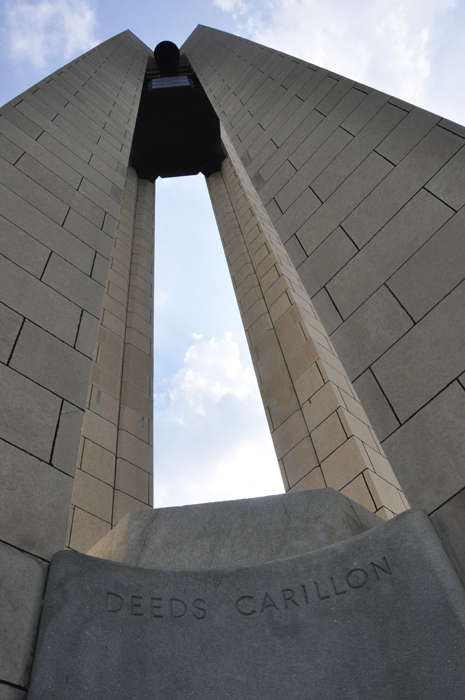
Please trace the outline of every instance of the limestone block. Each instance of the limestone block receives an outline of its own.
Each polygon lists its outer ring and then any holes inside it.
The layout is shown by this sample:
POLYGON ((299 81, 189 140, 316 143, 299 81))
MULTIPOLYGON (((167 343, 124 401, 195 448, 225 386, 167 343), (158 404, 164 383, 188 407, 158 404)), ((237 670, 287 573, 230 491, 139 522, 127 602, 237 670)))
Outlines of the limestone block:
POLYGON ((327 291, 323 288, 312 298, 312 302, 324 326, 326 331, 329 335, 341 324, 343 320, 327 291))
POLYGON ((21 267, 28 272, 38 278, 40 278, 50 255, 50 250, 44 245, 3 217, 0 217, 0 222, 2 234, 0 241, 0 254, 21 267))
POLYGON ((391 174, 381 183, 371 193, 343 223, 344 228, 357 244, 367 241, 399 211, 418 191, 462 146, 464 140, 451 133, 436 127, 403 159, 391 174))
POLYGON ((139 413, 126 405, 121 405, 119 421, 119 428, 129 433, 146 442, 149 442, 150 430, 150 425, 151 419, 147 416, 139 413))
MULTIPOLYGON (((0 587, 2 603, 0 607, 0 678, 16 685, 24 686, 28 683, 39 619, 48 566, 45 562, 0 542, 0 587)), ((7 700, 26 697, 15 689, 0 684, 0 698, 7 700)))
POLYGON ((348 262, 352 258, 359 252, 354 244, 339 226, 325 240, 298 268, 299 275, 309 295, 312 296, 328 283, 348 262))
POLYGON ((104 287, 99 283, 87 275, 84 274, 75 267, 53 253, 52 254, 47 264, 42 280, 48 285, 95 317, 99 318, 100 314, 104 287))
MULTIPOLYGON (((327 236, 349 215, 386 176, 392 169, 392 165, 373 152, 326 201, 304 225, 299 230, 297 234, 306 252, 310 255, 327 236)), ((352 228, 348 233, 352 235, 352 228)))
POLYGON ((462 490, 438 509, 430 515, 430 519, 452 563, 463 583, 465 583, 465 551, 463 537, 463 530, 465 526, 465 492, 462 490))
MULTIPOLYGON (((319 463, 313 444, 310 437, 306 437, 284 456, 283 461, 286 476, 288 481, 290 490, 309 473, 317 467, 319 463)), ((312 486, 309 485, 305 488, 317 488, 316 484, 312 486)), ((323 482, 320 486, 324 486, 323 482)))
POLYGON ((65 541, 69 508, 73 483, 71 478, 49 465, 0 440, 0 475, 2 486, 0 493, 0 539, 4 542, 9 542, 14 546, 48 560, 57 551, 63 548, 65 541), (50 499, 51 492, 55 496, 50 499))
POLYGON ((68 474, 73 477, 77 466, 77 462, 84 412, 68 402, 63 401, 51 460, 54 467, 68 474))
POLYGON ((465 408, 465 393, 460 384, 454 382, 394 433, 386 439, 383 445, 387 455, 391 462, 396 465, 396 475, 412 507, 420 507, 427 512, 433 511, 463 488, 463 464, 465 457, 465 432, 464 428, 465 408))
POLYGON ((303 406, 303 411, 309 432, 313 431, 327 418, 336 411, 342 404, 341 394, 337 387, 331 382, 327 382, 319 388, 303 406))
POLYGON ((120 393, 121 385, 119 377, 118 377, 104 368, 99 366, 94 363, 92 367, 90 380, 93 385, 98 387, 112 396, 118 398, 120 393))
POLYGON ((465 223, 465 211, 461 210, 452 218, 413 255, 391 278, 388 282, 389 287, 415 320, 419 320, 423 316, 463 279, 463 262, 465 258, 465 242, 463 234, 465 223))
POLYGON ((93 442, 100 445, 106 449, 114 453, 116 450, 117 430, 116 425, 97 414, 87 409, 84 418, 82 432, 83 437, 87 438, 93 442))
POLYGON ((61 401, 58 397, 12 369, 0 364, 0 383, 2 387, 0 394, 0 437, 47 462, 50 457, 59 416, 61 401))
POLYGON ((25 132, 16 126, 8 119, 3 116, 0 119, 0 132, 6 136, 13 144, 33 157, 39 162, 56 174, 56 175, 75 188, 78 187, 81 177, 66 161, 61 160, 58 156, 31 137, 25 132))
POLYGON ((354 383, 354 387, 360 399, 374 429, 381 442, 399 426, 399 422, 385 396, 382 392, 371 371, 367 369, 354 383))
MULTIPOLYGON (((406 115, 404 111, 390 104, 385 104, 381 110, 377 113, 359 133, 312 184, 314 191, 324 202, 337 188, 392 130, 406 115)), ((363 106, 365 100, 360 104, 363 106)))
POLYGON ((149 416, 151 413, 153 401, 151 397, 144 392, 140 391, 137 387, 129 383, 123 382, 121 389, 121 404, 128 406, 140 414, 149 416))
POLYGON ((112 486, 114 485, 115 479, 115 456, 112 452, 85 438, 83 448, 83 453, 80 467, 83 471, 112 486))
POLYGON ((2 280, 2 301, 8 306, 21 315, 32 320, 43 328, 70 345, 74 344, 80 318, 80 309, 74 304, 5 258, 0 257, 0 276, 2 280))
POLYGON ((97 364, 103 367, 117 376, 120 376, 122 372, 122 358, 120 354, 114 351, 103 344, 99 344, 96 359, 97 364))
POLYGON ((117 459, 117 465, 115 486, 116 490, 120 491, 144 503, 147 503, 149 484, 149 474, 145 471, 138 468, 122 459, 117 459))
POLYGON ((347 145, 351 141, 351 137, 347 132, 337 128, 337 120, 329 118, 317 126, 304 143, 309 143, 309 151, 296 162, 296 157, 293 153, 289 159, 297 170, 297 172, 276 196, 276 200, 281 210, 286 213, 291 206, 296 203, 297 198, 327 167, 332 161, 347 145), (299 165, 303 157, 304 161, 299 165))
POLYGON ((300 406, 294 389, 292 386, 287 386, 272 400, 266 406, 268 410, 273 429, 277 428, 285 422, 294 412, 299 410, 300 406))
POLYGON ((26 152, 14 166, 20 170, 48 191, 52 193, 57 197, 65 204, 75 209, 92 223, 98 227, 102 226, 104 218, 104 210, 96 205, 77 191, 69 184, 27 153, 26 152))
POLYGON ((311 437, 320 463, 338 448, 341 444, 347 440, 347 436, 342 425, 337 412, 334 412, 320 423, 311 433, 311 437))
POLYGON ((88 408, 93 412, 97 414, 116 425, 118 421, 119 409, 119 403, 116 398, 103 391, 99 387, 93 386, 91 392, 88 408))
POLYGON ((383 107, 389 98, 389 96, 376 90, 371 90, 367 96, 355 110, 346 118, 341 126, 355 136, 364 128, 383 107))
POLYGON ((26 692, 18 688, 4 684, 0 680, 0 700, 26 700, 26 692))
POLYGON ((95 257, 94 263, 92 269, 92 277, 98 282, 103 285, 105 285, 107 280, 108 269, 109 263, 108 259, 104 258, 104 257, 97 253, 95 257))
POLYGON ((360 374, 412 327, 412 321, 386 287, 382 287, 374 294, 332 334, 332 341, 338 353, 343 359, 345 368, 350 379, 354 379, 360 374))
POLYGON ((150 473, 152 472, 153 452, 152 446, 124 430, 120 430, 118 437, 118 458, 121 458, 142 469, 150 473))
POLYGON ((366 482, 365 477, 367 471, 360 474, 341 490, 342 494, 358 503, 368 510, 373 511, 376 506, 366 482))
POLYGON ((296 393, 301 404, 302 405, 324 385, 324 380, 320 371, 317 363, 314 363, 299 376, 294 382, 296 393))
POLYGON ((74 510, 70 542, 70 548, 76 551, 84 553, 88 551, 93 545, 97 541, 102 538, 110 532, 111 527, 109 523, 89 513, 84 511, 79 508, 75 507, 74 510))
POLYGON ((379 153, 395 164, 397 164, 420 142, 439 120, 437 116, 419 108, 415 107, 406 117, 384 140, 377 149, 379 153))
POLYGON ((315 342, 310 338, 300 346, 296 344, 297 348, 294 353, 291 348, 286 354, 287 365, 292 378, 296 380, 312 365, 319 359, 319 354, 315 342))
MULTIPOLYGON (((74 241, 77 238, 92 249, 96 251, 106 258, 109 258, 112 245, 112 239, 107 233, 88 221, 85 217, 71 208, 62 227, 71 234, 74 241)), ((68 256, 63 255, 61 256, 73 262, 68 256)), ((60 251, 55 249, 59 255, 60 251)))
POLYGON ((383 479, 378 475, 367 469, 364 473, 365 479, 375 502, 376 508, 377 509, 384 507, 395 513, 401 512, 405 509, 405 505, 397 488, 387 481, 383 479))
POLYGON ((95 353, 97 336, 99 325, 98 319, 84 311, 83 311, 76 340, 75 349, 87 356, 88 358, 93 359, 95 353))
MULTIPOLYGON (((453 214, 452 210, 430 195, 424 190, 420 190, 389 222, 377 235, 372 238, 344 268, 329 283, 327 289, 343 317, 347 317, 407 261, 414 255, 453 214)), ((410 286, 413 290, 422 285, 416 277, 410 277, 410 286)), ((359 243, 366 242, 355 239, 359 243)))
POLYGON ((10 362, 10 366, 40 385, 80 407, 85 409, 88 387, 88 383, 91 367, 91 360, 32 323, 26 321, 21 331, 10 362), (53 365, 48 361, 53 356, 53 365))
POLYGON ((2 157, 10 163, 15 164, 20 158, 24 152, 24 151, 7 138, 0 133, 0 148, 2 155, 2 157))
POLYGON ((371 467, 369 460, 359 440, 354 436, 344 442, 321 463, 321 467, 327 486, 340 490, 366 469, 371 467))
MULTIPOLYGON (((7 102, 7 104, 2 107, 2 114, 13 124, 19 129, 35 140, 39 137, 43 130, 27 116, 7 102)), ((18 103, 18 104, 22 104, 22 100, 18 103)))
POLYGON ((73 504, 77 507, 107 522, 111 522, 113 502, 113 490, 111 486, 88 474, 81 470, 77 470, 74 483, 73 494, 73 504))
POLYGON ((401 422, 405 420, 432 398, 464 370, 462 352, 465 329, 465 318, 463 312, 465 301, 465 284, 462 283, 435 307, 373 365, 373 371, 377 379, 401 422))
POLYGON ((303 439, 309 435, 301 411, 296 411, 275 430, 273 431, 272 436, 273 442, 278 460, 286 454, 303 439))
POLYGON ((112 524, 114 526, 118 524, 122 518, 132 511, 145 510, 152 511, 152 507, 145 503, 140 501, 125 493, 115 489, 114 496, 114 504, 112 524))
POLYGON ((0 303, 0 327, 2 331, 0 339, 0 361, 6 363, 9 358, 23 321, 22 317, 4 305, 0 303))

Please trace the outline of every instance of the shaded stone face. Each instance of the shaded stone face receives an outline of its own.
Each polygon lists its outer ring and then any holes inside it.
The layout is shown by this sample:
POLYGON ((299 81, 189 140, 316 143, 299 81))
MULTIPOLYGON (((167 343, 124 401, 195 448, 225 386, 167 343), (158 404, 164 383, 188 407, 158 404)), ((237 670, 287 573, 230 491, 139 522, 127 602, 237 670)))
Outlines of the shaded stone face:
POLYGON ((117 564, 70 552, 59 553, 52 562, 29 698, 52 700, 98 698, 102 700, 159 700, 278 699, 374 698, 379 687, 385 700, 408 696, 429 700, 461 698, 465 675, 461 650, 465 640, 463 591, 425 515, 411 511, 364 534, 312 553, 244 568, 197 571, 149 570, 117 564))

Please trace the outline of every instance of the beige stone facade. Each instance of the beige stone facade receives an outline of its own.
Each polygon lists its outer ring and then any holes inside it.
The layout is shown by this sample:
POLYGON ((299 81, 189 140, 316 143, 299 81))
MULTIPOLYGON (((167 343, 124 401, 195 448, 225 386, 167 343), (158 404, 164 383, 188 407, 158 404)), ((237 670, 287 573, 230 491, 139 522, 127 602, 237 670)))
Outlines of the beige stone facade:
POLYGON ((386 519, 406 509, 406 500, 361 404, 299 277, 228 136, 223 131, 223 141, 228 154, 221 171, 208 179, 210 193, 229 267, 286 491, 333 487, 386 519))
POLYGON ((153 442, 152 438, 153 314, 154 196, 154 185, 146 180, 139 181, 136 172, 129 167, 125 184, 102 305, 102 309, 82 431, 80 449, 72 497, 67 546, 77 551, 86 552, 112 528, 127 512, 152 507, 153 442))
POLYGON ((128 31, 91 50, 17 97, 0 110, 0 442, 0 575, 2 604, 0 608, 0 697, 25 698, 47 567, 52 555, 65 547, 71 500, 73 517, 70 545, 82 550, 98 539, 129 507, 147 507, 150 501, 150 421, 146 406, 136 405, 134 385, 149 402, 151 362, 150 313, 153 206, 153 186, 140 183, 127 167, 149 49, 128 31), (128 446, 135 444, 145 459, 126 463, 128 446), (129 235, 127 207, 134 212, 135 223, 129 235), (126 480, 128 469, 142 478, 126 480), (116 393, 111 387, 115 380, 121 384, 116 393))
MULTIPOLYGON (((364 408, 411 506, 425 509, 443 536, 450 553, 465 565, 463 530, 465 526, 465 369, 465 251, 463 229, 465 210, 465 128, 331 71, 230 34, 199 25, 183 46, 232 144, 276 230, 364 408)), ((334 435, 343 437, 339 423, 333 418, 334 435)))
MULTIPOLYGON (((199 26, 183 48, 221 122, 226 156, 221 172, 210 176, 208 184, 286 490, 295 491, 331 486, 387 519, 405 509, 408 502, 429 512, 458 568, 465 568, 462 531, 465 524, 465 439, 464 282, 465 130, 459 126, 331 72, 241 38, 199 26)), ((128 511, 152 508, 152 445, 153 186, 128 166, 141 92, 150 50, 128 31, 90 50, 0 109, 0 507, 0 672, 0 695, 24 700, 48 562, 64 546, 83 552, 105 535, 128 511)))

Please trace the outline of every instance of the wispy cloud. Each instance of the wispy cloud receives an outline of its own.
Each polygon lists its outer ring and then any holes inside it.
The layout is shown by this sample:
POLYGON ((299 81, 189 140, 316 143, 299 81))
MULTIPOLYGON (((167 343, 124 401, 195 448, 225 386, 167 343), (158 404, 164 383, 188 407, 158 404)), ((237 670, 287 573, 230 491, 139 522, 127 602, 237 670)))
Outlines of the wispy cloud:
POLYGON ((247 11, 247 5, 241 0, 213 0, 213 5, 217 6, 227 12, 231 12, 235 17, 242 15, 247 11))
POLYGON ((200 334, 193 334, 194 343, 187 349, 183 366, 172 379, 170 391, 155 398, 155 503, 159 506, 171 505, 174 499, 177 504, 256 496, 284 491, 270 437, 265 425, 265 418, 253 369, 241 361, 238 346, 229 332, 220 339, 205 340, 200 334), (163 438, 157 443, 157 435, 163 438))
POLYGON ((458 4, 453 0, 360 0, 356 3, 349 3, 345 0, 276 0, 261 2, 251 0, 242 15, 236 19, 239 32, 258 42, 299 57, 412 102, 428 106, 427 91, 431 92, 432 66, 437 60, 437 52, 444 49, 444 36, 439 40, 444 25, 450 27, 452 13, 458 4))
POLYGON ((42 70, 54 59, 69 60, 74 56, 91 48, 98 43, 95 35, 96 15, 92 5, 84 0, 41 0, 35 3, 9 0, 5 9, 6 21, 5 26, 10 58, 14 63, 29 62, 35 69, 42 70))

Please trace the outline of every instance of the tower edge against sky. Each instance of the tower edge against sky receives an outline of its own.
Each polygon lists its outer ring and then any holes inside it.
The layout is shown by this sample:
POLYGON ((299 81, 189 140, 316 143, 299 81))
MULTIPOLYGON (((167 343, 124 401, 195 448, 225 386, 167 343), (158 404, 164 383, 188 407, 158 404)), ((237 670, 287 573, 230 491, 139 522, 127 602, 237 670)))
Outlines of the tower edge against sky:
MULTIPOLYGON (((457 519, 449 517, 463 496, 463 388, 462 384, 463 262, 461 223, 464 130, 426 112, 281 53, 216 30, 199 26, 183 47, 221 122, 228 156, 221 171, 209 177, 209 186, 259 379, 270 425, 288 489, 324 486, 331 468, 342 476, 336 487, 389 516, 406 507, 367 418, 367 413, 412 504, 422 507, 455 538, 457 519), (253 306, 239 294, 241 268, 251 265, 253 306), (391 485, 378 502, 367 482, 369 478, 391 485), (268 382, 269 361, 277 371, 284 384, 268 382), (348 457, 353 456, 358 470, 344 475, 348 457), (278 284, 272 289, 266 274, 273 268, 278 284), (262 352, 267 331, 272 355, 262 352), (351 391, 352 380, 363 404, 351 391), (441 275, 430 272, 438 264, 441 275)), ((0 530, 5 592, 12 605, 3 607, 0 679, 24 697, 47 563, 53 553, 66 545, 85 552, 129 510, 151 507, 151 422, 153 186, 127 167, 149 49, 127 31, 83 55, 3 107, 0 119, 2 182, 2 338, 0 368, 4 378, 1 437, 2 492, 0 530)))
POLYGON ((448 530, 448 539, 459 547, 465 495, 465 434, 464 281, 465 128, 371 88, 278 51, 208 27, 198 26, 183 46, 222 124, 322 321, 412 507, 420 507, 430 514, 438 529, 448 530))
POLYGON ((1 170, 1 343, 0 370, 2 375, 1 412, 0 573, 3 603, 0 612, 0 691, 23 699, 28 680, 48 563, 53 554, 69 544, 83 552, 110 530, 116 520, 129 510, 151 507, 151 474, 152 470, 151 419, 153 256, 153 184, 138 179, 128 162, 149 49, 128 30, 101 44, 48 77, 5 105, 0 112, 1 170))

